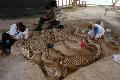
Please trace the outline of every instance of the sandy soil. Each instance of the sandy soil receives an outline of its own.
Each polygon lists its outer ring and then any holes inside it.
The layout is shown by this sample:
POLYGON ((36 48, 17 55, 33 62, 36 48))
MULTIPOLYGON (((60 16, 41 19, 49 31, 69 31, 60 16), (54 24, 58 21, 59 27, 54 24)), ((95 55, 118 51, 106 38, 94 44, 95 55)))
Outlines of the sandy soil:
POLYGON ((11 55, 7 57, 1 57, 0 55, 0 80, 46 80, 44 75, 37 65, 24 59, 24 57, 22 55, 16 56, 11 55))
MULTIPOLYGON (((0 80, 45 80, 44 74, 42 72, 38 67, 38 66, 30 62, 25 60, 22 55, 16 56, 11 55, 6 57, 0 56, 0 80)), ((103 60, 96 63, 95 63, 89 67, 89 66, 82 69, 82 68, 76 72, 66 78, 65 80, 119 80, 120 68, 119 70, 120 65, 112 61, 112 57, 108 57, 107 59, 103 59, 103 60)), ((62 14, 63 19, 70 20, 88 19, 101 18, 112 24, 117 26, 119 29, 120 24, 118 19, 119 19, 115 12, 111 11, 110 10, 107 16, 104 16, 104 11, 106 10, 102 7, 88 7, 84 8, 78 8, 74 11, 72 12, 64 11, 63 9, 62 14)), ((22 19, 4 20, 0 20, 0 32, 3 32, 8 30, 10 25, 19 21, 23 21, 29 28, 31 30, 33 30, 36 26, 32 24, 37 23, 38 23, 39 18, 24 18, 22 19)))

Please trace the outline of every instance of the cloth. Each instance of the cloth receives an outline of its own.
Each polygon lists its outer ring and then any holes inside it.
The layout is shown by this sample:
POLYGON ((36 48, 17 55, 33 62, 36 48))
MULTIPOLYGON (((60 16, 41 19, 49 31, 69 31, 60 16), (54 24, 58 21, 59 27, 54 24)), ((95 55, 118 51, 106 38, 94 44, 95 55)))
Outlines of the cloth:
POLYGON ((113 54, 113 60, 119 63, 120 63, 120 55, 117 55, 113 54))
POLYGON ((101 38, 102 36, 103 34, 104 36, 105 31, 103 27, 101 25, 95 24, 95 26, 99 28, 99 29, 96 35, 96 38, 101 38))
POLYGON ((28 37, 28 28, 25 28, 27 29, 23 32, 19 32, 15 37, 17 39, 23 39, 23 38, 27 39, 28 37))
POLYGON ((94 27, 94 35, 96 36, 99 31, 99 28, 98 27, 94 27))
POLYGON ((16 24, 14 24, 10 26, 10 30, 7 32, 5 32, 11 35, 16 35, 17 33, 17 28, 16 24))
POLYGON ((104 35, 105 31, 103 27, 101 25, 95 24, 95 27, 94 28, 89 30, 88 34, 91 38, 95 37, 95 39, 100 38, 104 35))

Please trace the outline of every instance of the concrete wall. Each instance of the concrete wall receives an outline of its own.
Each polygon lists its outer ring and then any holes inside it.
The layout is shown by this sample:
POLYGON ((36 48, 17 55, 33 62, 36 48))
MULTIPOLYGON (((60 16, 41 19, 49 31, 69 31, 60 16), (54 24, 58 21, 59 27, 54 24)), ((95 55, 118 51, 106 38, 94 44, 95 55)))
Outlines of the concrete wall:
POLYGON ((42 7, 45 6, 49 5, 52 0, 0 0, 0 8, 38 8, 42 6, 42 7))
POLYGON ((40 14, 44 12, 45 7, 50 5, 53 3, 51 2, 56 0, 1 0, 0 1, 0 18, 16 17, 20 16, 24 16, 34 14, 38 14, 39 13, 40 14))

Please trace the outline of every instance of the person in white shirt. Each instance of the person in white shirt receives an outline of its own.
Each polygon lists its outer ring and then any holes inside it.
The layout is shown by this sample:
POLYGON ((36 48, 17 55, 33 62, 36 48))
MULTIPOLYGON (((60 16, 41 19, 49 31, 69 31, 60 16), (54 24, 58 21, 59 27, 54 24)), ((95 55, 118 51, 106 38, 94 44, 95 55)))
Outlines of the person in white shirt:
POLYGON ((95 39, 97 39, 102 38, 103 34, 104 36, 105 30, 101 25, 101 21, 97 21, 96 24, 90 24, 88 27, 89 31, 88 32, 88 36, 89 34, 90 38, 94 40, 95 39))
POLYGON ((11 53, 7 53, 7 51, 5 50, 10 49, 11 49, 11 47, 14 43, 16 41, 19 39, 27 39, 28 35, 28 28, 26 28, 26 26, 21 22, 17 22, 19 23, 13 24, 10 28, 10 30, 2 34, 2 49, 3 53, 7 54, 7 55, 11 53))
POLYGON ((26 28, 25 24, 24 26, 22 22, 18 22, 20 23, 14 24, 11 26, 9 31, 7 32, 6 33, 10 35, 16 39, 27 39, 28 35, 28 28, 26 28))

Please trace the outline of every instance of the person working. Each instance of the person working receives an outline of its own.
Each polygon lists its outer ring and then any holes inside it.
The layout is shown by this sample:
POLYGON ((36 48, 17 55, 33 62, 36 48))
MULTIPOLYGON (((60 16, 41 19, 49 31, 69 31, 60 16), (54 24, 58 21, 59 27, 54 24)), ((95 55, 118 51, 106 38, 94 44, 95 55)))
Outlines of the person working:
POLYGON ((47 7, 46 8, 44 17, 40 17, 39 23, 37 29, 35 29, 41 31, 42 29, 42 24, 45 23, 49 23, 50 25, 51 26, 54 22, 56 20, 56 16, 55 12, 52 8, 52 7, 49 6, 47 7))
POLYGON ((11 54, 6 51, 9 49, 11 49, 11 47, 14 43, 16 40, 21 39, 27 39, 28 35, 28 28, 26 28, 26 26, 21 22, 17 22, 19 23, 14 24, 11 26, 9 31, 2 34, 2 52, 6 55, 8 55, 11 54))
POLYGON ((91 24, 88 26, 88 33, 89 37, 93 40, 97 39, 102 38, 103 34, 104 36, 105 31, 103 27, 101 25, 101 21, 97 21, 96 24, 89 23, 91 24))

